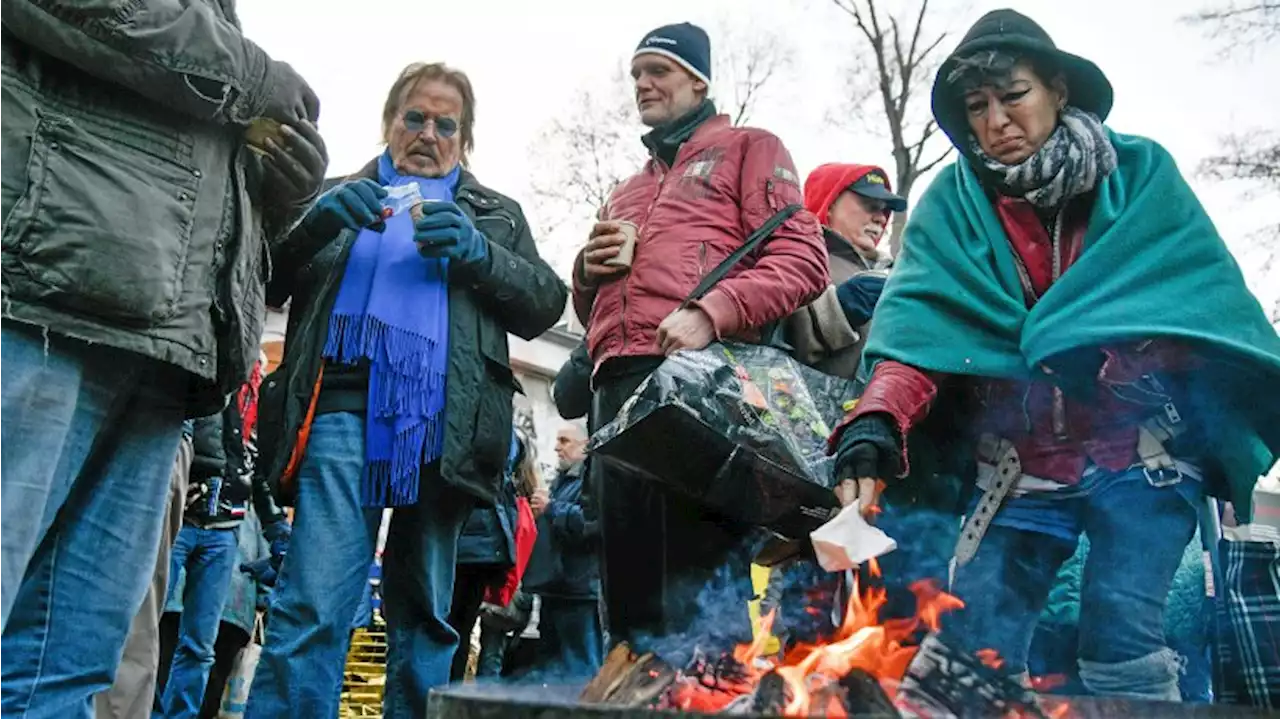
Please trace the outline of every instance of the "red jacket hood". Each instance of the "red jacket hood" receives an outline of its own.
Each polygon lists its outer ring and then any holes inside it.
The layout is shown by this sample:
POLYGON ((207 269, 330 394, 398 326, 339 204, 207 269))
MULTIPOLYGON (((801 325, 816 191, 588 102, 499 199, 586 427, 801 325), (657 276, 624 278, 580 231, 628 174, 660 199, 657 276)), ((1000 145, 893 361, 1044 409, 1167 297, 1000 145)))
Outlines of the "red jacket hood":
POLYGON ((840 163, 827 163, 816 168, 806 178, 804 186, 804 206, 816 216, 822 226, 829 226, 828 217, 829 209, 838 196, 852 184, 872 171, 878 171, 886 177, 886 189, 892 192, 892 188, 887 179, 888 173, 878 166, 840 163))

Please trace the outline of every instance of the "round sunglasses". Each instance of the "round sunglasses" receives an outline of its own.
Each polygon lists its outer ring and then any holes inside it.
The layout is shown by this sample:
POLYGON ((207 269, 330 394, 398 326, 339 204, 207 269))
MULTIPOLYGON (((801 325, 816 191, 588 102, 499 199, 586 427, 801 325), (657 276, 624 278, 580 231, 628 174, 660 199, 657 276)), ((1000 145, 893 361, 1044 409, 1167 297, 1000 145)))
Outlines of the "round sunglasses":
POLYGON ((401 118, 405 128, 410 132, 419 133, 426 129, 428 122, 432 123, 438 136, 445 139, 453 137, 457 132, 459 128, 457 120, 446 116, 441 116, 430 118, 423 112, 418 110, 407 110, 401 118))

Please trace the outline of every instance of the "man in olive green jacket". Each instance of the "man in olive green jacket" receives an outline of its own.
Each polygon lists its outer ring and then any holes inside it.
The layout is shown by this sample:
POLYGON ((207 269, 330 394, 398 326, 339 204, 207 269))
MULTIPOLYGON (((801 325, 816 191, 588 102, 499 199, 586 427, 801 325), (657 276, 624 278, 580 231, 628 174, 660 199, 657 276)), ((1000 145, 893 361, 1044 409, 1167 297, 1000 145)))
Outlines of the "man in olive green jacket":
POLYGON ((29 717, 86 717, 94 694, 111 685, 131 620, 139 608, 156 561, 168 486, 184 418, 211 414, 244 381, 258 352, 272 242, 290 228, 318 190, 326 162, 323 144, 314 128, 319 101, 301 77, 242 36, 231 0, 96 2, 61 0, 4 0, 0 17, 3 116, 2 228, 2 364, 0 460, 3 465, 0 606, 5 661, 0 679, 0 714, 29 717), (246 126, 260 118, 267 131, 255 153, 244 144, 246 126))

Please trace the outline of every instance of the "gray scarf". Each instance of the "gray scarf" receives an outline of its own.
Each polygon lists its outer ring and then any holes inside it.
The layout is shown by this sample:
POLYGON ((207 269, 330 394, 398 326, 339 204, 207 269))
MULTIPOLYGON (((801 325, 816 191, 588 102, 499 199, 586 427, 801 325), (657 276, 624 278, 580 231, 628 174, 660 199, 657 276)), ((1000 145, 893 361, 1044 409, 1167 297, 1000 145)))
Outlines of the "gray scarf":
POLYGON ((971 152, 996 176, 1002 194, 1023 198, 1039 209, 1050 211, 1059 211, 1068 200, 1093 190, 1101 180, 1115 170, 1117 164, 1116 153, 1107 136, 1101 121, 1094 114, 1069 106, 1062 111, 1059 124, 1042 147, 1033 155, 1017 165, 1006 165, 992 158, 983 151, 975 139, 971 139, 971 152))

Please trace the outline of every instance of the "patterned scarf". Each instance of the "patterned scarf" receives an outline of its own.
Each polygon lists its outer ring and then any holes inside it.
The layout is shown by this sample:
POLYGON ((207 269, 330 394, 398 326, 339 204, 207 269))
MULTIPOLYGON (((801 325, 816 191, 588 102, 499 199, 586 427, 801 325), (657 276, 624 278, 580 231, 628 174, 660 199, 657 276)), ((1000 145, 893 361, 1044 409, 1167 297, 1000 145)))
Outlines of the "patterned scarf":
MULTIPOLYGON (((330 320, 328 337, 322 355, 325 359, 344 364, 369 363, 369 379, 366 424, 366 457, 361 484, 362 502, 365 507, 403 506, 417 502, 421 467, 440 458, 443 450, 445 386, 449 343, 448 260, 422 258, 413 241, 413 221, 406 210, 385 220, 385 231, 361 230, 351 250, 330 320)), ((380 184, 391 186, 417 184, 423 199, 452 200, 459 169, 441 178, 406 177, 397 173, 388 152, 378 162, 380 184)))
POLYGON ((1059 124, 1042 147, 1033 155, 1017 165, 1006 165, 987 155, 972 137, 970 150, 998 179, 999 189, 1008 196, 1022 197, 1039 209, 1057 212, 1070 199, 1090 191, 1117 167, 1116 152, 1108 139, 1102 122, 1093 114, 1068 106, 1061 113, 1059 124))

